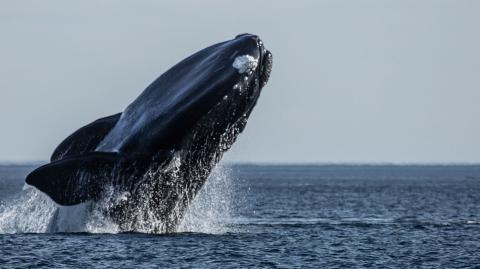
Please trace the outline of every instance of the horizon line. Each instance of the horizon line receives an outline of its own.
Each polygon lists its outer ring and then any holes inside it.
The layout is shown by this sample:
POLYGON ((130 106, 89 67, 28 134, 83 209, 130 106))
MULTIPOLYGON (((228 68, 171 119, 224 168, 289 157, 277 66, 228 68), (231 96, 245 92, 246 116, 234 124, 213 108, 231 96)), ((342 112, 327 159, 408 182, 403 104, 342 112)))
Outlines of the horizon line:
MULTIPOLYGON (((221 162, 217 165, 236 166, 234 165, 247 166, 480 166, 480 162, 470 162, 466 161, 462 162, 455 161, 449 162, 415 162, 409 161, 401 162, 383 161, 385 162, 373 161, 322 161, 314 162, 316 161, 300 162, 289 162, 261 161, 257 162, 251 161, 227 161, 225 162, 221 162)), ((0 166, 31 166, 48 164, 50 162, 45 160, 17 161, 12 161, 0 160, 0 166)))

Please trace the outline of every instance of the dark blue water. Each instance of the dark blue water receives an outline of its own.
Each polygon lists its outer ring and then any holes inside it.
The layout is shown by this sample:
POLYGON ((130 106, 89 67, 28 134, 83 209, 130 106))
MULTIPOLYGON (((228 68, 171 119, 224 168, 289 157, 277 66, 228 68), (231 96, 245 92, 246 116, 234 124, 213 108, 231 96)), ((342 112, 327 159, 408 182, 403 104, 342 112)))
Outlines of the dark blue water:
POLYGON ((22 190, 24 176, 32 167, 0 167, 0 267, 115 268, 119 267, 174 268, 373 268, 480 268, 480 166, 327 166, 234 166, 211 181, 190 214, 190 220, 179 233, 164 235, 133 233, 124 234, 83 232, 77 233, 41 233, 52 205, 42 197, 28 200, 33 190, 22 190), (31 206, 33 202, 44 203, 40 206, 31 206))

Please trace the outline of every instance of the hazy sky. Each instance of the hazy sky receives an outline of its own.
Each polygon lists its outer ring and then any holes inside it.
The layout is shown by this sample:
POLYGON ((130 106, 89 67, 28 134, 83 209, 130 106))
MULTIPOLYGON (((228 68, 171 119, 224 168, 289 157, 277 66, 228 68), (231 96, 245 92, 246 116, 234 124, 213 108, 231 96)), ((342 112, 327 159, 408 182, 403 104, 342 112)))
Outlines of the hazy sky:
POLYGON ((338 1, 165 1, 0 1, 0 161, 46 160, 59 142, 76 129, 98 118, 121 111, 155 78, 181 59, 211 44, 232 38, 237 34, 247 32, 258 34, 274 55, 274 66, 271 78, 261 97, 245 131, 226 157, 227 161, 254 162, 480 162, 480 1, 338 1))

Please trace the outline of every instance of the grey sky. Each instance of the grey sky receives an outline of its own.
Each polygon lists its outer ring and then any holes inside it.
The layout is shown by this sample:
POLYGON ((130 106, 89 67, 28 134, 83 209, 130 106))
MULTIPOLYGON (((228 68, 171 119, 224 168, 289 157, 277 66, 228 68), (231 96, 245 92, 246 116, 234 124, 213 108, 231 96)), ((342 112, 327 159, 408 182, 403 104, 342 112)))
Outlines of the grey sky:
POLYGON ((480 34, 480 1, 275 1, 108 1, 1 1, 0 9, 0 161, 46 160, 57 144, 71 132, 97 118, 121 111, 154 79, 171 66, 188 55, 213 43, 232 38, 238 33, 249 32, 259 34, 274 55, 274 67, 270 82, 264 91, 245 131, 227 157, 228 161, 253 162, 480 162, 480 34))

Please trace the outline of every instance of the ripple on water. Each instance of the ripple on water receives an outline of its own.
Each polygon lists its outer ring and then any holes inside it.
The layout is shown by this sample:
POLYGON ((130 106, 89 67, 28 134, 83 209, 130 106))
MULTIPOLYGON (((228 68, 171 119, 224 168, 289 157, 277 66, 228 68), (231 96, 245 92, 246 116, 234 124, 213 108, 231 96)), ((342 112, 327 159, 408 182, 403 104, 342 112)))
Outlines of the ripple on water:
MULTIPOLYGON (((227 183, 220 178, 210 180, 188 212, 180 233, 159 235, 131 233, 108 234, 76 233, 34 233, 0 234, 0 264, 5 267, 50 267, 100 268, 123 267, 209 268, 216 267, 229 268, 258 267, 273 268, 413 268, 473 268, 480 263, 480 205, 480 166, 391 167, 386 166, 241 166, 231 168, 227 183)), ((0 220, 7 229, 34 231, 33 219, 38 218, 38 227, 45 227, 34 206, 25 206, 18 210, 18 216, 32 212, 32 225, 15 224, 14 210, 1 211, 0 220)), ((17 198, 10 197, 2 206, 17 198)))

